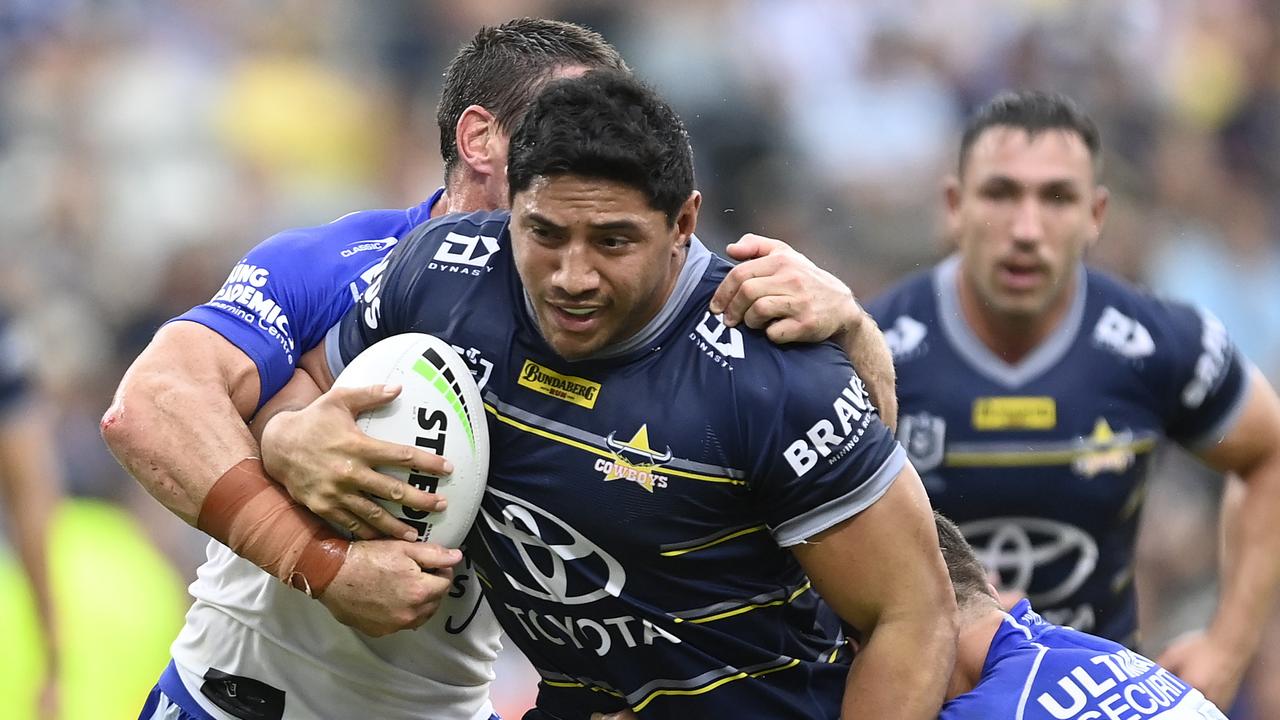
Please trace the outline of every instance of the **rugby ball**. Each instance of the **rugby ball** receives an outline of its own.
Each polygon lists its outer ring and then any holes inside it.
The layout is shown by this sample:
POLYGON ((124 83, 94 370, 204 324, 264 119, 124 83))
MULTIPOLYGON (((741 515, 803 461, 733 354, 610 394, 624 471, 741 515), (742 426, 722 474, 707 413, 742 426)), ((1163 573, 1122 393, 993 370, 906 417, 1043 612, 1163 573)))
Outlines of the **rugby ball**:
POLYGON ((408 333, 384 339, 364 350, 345 367, 335 382, 335 386, 358 387, 382 384, 401 386, 402 390, 389 404, 358 415, 357 426, 365 433, 379 440, 415 446, 452 461, 454 473, 438 478, 395 467, 376 467, 380 472, 444 497, 448 504, 442 512, 425 512, 373 497, 394 516, 418 530, 418 539, 456 549, 464 540, 475 520, 487 482, 490 445, 481 394, 467 364, 447 342, 424 333, 408 333))

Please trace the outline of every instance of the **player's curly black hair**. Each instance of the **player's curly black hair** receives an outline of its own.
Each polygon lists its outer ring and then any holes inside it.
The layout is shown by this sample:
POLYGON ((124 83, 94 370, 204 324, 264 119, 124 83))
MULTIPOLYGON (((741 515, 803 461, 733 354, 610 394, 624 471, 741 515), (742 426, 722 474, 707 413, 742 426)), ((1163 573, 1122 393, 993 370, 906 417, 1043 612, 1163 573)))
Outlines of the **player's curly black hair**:
POLYGON ((663 212, 671 225, 694 190, 693 158, 688 134, 678 115, 654 90, 627 74, 603 70, 590 72, 580 77, 554 81, 541 93, 513 133, 508 157, 508 182, 511 197, 528 188, 535 178, 573 175, 617 181, 642 191, 652 208, 663 212))
POLYGON ((500 127, 508 131, 513 127, 552 73, 567 66, 581 66, 587 68, 608 68, 626 72, 627 67, 617 50, 595 31, 569 22, 536 18, 518 18, 493 27, 482 27, 450 62, 445 72, 437 114, 441 152, 447 180, 458 163, 455 129, 464 110, 471 105, 479 105, 493 114, 500 127))

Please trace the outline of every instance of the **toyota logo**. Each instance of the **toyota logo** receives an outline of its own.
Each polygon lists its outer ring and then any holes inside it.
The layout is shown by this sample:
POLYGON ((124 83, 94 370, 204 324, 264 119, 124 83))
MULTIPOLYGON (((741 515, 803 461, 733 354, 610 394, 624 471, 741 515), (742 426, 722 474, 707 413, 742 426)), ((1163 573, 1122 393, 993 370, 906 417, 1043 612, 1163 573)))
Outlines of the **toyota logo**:
POLYGON ((961 525, 961 530, 987 568, 998 573, 1008 589, 1025 593, 1037 604, 1054 605, 1068 598, 1078 590, 1097 566, 1098 548, 1092 536, 1075 526, 1049 519, 1026 517, 1007 517, 980 520, 961 525), (1064 579, 1053 587, 1029 594, 1035 570, 1072 555, 1076 556, 1074 566, 1064 579))
POLYGON ((488 528, 510 542, 524 567, 523 579, 512 575, 513 568, 503 566, 505 577, 512 587, 531 596, 548 601, 572 605, 587 604, 608 596, 619 597, 626 580, 625 570, 615 559, 568 524, 541 508, 515 496, 490 487, 486 492, 503 501, 499 517, 495 517, 484 507, 480 511, 488 528))

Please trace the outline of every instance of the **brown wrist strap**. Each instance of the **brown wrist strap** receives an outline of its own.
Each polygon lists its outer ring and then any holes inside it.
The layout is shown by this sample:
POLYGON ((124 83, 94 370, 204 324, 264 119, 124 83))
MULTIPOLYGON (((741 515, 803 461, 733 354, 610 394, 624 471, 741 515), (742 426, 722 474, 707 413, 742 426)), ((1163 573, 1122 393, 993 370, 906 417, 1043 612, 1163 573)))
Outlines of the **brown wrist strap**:
POLYGON ((211 488, 201 507, 197 522, 197 527, 277 578, 314 598, 320 597, 338 572, 346 558, 350 543, 322 520, 294 501, 283 487, 269 479, 259 458, 246 458, 223 474, 211 488))

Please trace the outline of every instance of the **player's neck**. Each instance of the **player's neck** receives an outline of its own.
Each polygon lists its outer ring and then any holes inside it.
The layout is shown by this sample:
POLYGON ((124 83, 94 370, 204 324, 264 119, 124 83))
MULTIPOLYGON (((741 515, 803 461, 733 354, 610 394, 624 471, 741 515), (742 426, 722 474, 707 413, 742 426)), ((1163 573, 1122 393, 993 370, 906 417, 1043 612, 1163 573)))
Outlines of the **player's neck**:
POLYGON ((946 700, 950 700, 974 689, 980 680, 994 636, 1003 621, 1004 614, 995 606, 988 606, 984 610, 962 612, 960 630, 958 634, 956 660, 947 691, 946 700))
MULTIPOLYGON (((454 178, 451 182, 447 182, 445 191, 430 211, 432 218, 451 213, 465 213, 503 209, 505 207, 494 199, 492 190, 484 177, 473 173, 471 178, 454 178)), ((468 169, 459 169, 456 174, 469 173, 468 169)))
POLYGON ((963 274, 957 284, 961 311, 966 322, 977 339, 985 345, 993 354, 1010 364, 1015 364, 1023 360, 1057 329, 1068 313, 1076 292, 1076 284, 1072 281, 1060 296, 1054 300, 1046 312, 1031 317, 1006 315, 990 307, 980 299, 963 274))

